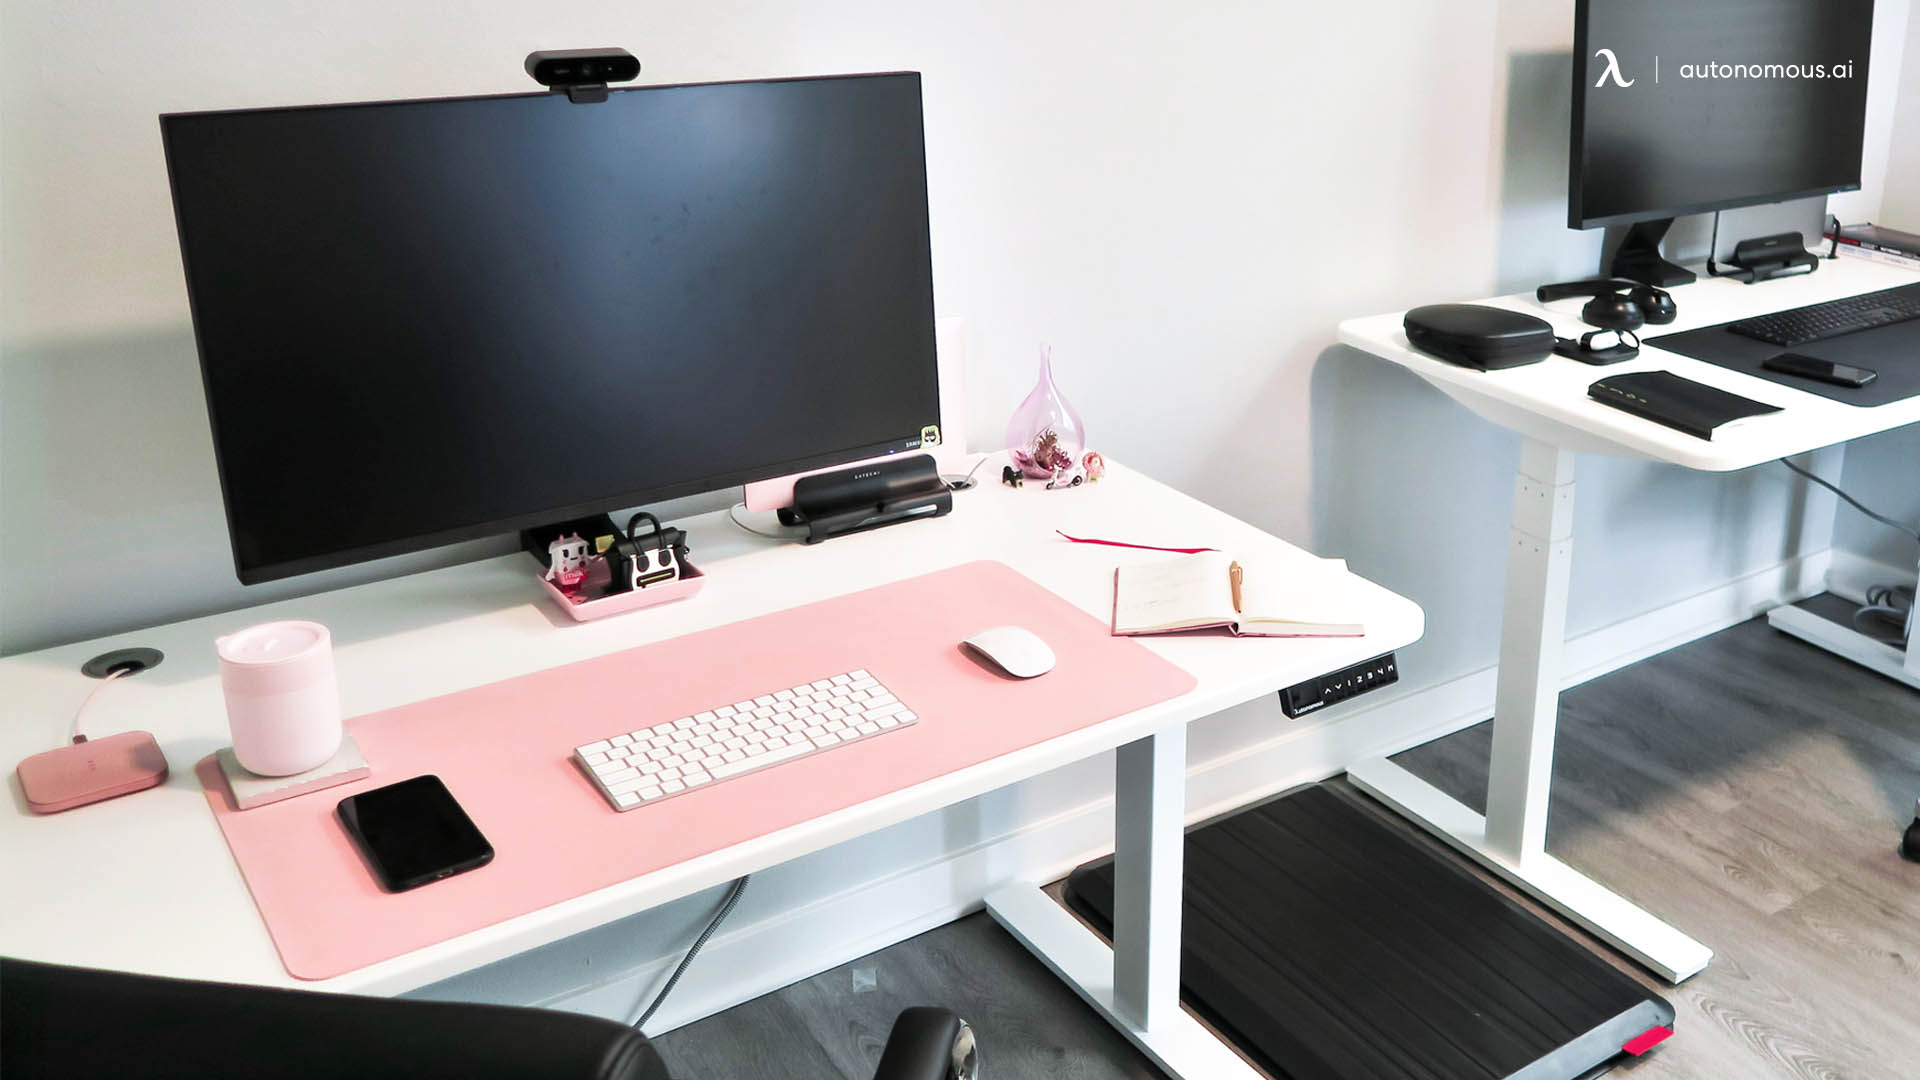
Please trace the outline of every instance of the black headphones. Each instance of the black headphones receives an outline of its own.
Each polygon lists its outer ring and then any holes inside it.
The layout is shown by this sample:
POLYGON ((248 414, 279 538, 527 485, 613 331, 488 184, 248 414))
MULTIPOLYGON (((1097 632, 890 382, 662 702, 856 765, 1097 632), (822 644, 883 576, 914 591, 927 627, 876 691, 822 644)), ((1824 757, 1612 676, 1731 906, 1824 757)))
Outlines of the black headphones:
POLYGON ((1647 324, 1666 324, 1674 321, 1678 311, 1669 293, 1652 286, 1621 278, 1603 278, 1543 285, 1536 290, 1536 299, 1543 303, 1573 297, 1592 297, 1580 313, 1584 322, 1599 329, 1588 332, 1577 340, 1556 337, 1554 353, 1589 364, 1609 364, 1631 359, 1638 355, 1640 340, 1635 332, 1647 324), (1607 347, 1595 348, 1595 339, 1608 334, 1614 335, 1617 340, 1607 347))
POLYGON ((1581 318, 1590 325, 1606 330, 1632 332, 1647 324, 1664 325, 1675 321, 1677 309, 1669 293, 1653 286, 1622 278, 1603 278, 1543 285, 1536 290, 1536 299, 1542 303, 1574 297, 1592 297, 1581 311, 1581 318))

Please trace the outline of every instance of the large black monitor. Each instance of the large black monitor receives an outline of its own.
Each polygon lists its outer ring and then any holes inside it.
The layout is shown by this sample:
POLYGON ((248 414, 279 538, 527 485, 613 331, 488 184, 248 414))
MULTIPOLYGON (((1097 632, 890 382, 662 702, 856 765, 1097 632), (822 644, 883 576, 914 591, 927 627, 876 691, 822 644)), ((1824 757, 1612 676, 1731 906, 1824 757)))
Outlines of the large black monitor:
POLYGON ((1578 0, 1576 7, 1569 213, 1573 229, 1642 222, 1623 245, 1623 259, 1658 259, 1657 240, 1675 216, 1857 189, 1860 184, 1873 0, 1578 0))
POLYGON ((247 584, 917 447, 924 427, 939 421, 920 76, 907 73, 619 89, 602 102, 575 104, 559 93, 167 115, 161 123, 236 570, 247 584))

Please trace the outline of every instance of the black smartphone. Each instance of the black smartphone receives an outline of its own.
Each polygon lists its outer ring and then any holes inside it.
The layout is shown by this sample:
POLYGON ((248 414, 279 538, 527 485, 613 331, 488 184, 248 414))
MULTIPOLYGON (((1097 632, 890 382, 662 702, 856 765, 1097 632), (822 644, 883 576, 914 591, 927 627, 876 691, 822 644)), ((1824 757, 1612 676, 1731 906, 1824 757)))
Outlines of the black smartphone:
POLYGON ((1837 385, 1855 388, 1863 387, 1877 378, 1877 370, 1843 364, 1802 354, 1789 352, 1776 355, 1764 361, 1763 368, 1778 372, 1800 376, 1837 385))
POLYGON ((489 863, 495 852, 438 776, 424 775, 342 799, 336 813, 385 889, 392 892, 406 891, 489 863))

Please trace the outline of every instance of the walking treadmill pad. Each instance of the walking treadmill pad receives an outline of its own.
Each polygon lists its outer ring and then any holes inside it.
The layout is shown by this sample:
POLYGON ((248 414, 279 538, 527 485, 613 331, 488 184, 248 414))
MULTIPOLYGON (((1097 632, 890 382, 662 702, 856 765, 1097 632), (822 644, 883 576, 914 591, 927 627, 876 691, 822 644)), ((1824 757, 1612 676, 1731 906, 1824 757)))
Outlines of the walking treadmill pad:
MULTIPOLYGON (((1290 1080, 1571 1080, 1599 1075, 1622 1055, 1624 1043, 1675 1020, 1671 1005, 1468 871, 1383 821, 1354 794, 1321 783, 1190 830, 1186 837, 1182 965, 1182 1000, 1270 1074, 1290 1080)), ((1068 878, 1069 908, 1105 933, 1112 928, 1113 869, 1108 859, 1082 866, 1068 878)))

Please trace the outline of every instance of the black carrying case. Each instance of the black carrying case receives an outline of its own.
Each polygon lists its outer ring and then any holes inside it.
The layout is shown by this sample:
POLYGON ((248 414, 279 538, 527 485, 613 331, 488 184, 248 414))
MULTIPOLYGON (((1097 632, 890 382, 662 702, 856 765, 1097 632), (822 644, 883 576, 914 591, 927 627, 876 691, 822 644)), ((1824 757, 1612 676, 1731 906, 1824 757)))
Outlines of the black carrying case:
POLYGON ((1550 325, 1542 319, 1519 312, 1478 305, 1444 304, 1418 307, 1407 312, 1402 325, 1412 346, 1448 362, 1483 370, 1506 368, 1538 362, 1552 353, 1556 338, 1550 325))

